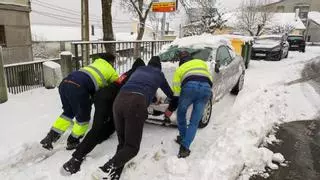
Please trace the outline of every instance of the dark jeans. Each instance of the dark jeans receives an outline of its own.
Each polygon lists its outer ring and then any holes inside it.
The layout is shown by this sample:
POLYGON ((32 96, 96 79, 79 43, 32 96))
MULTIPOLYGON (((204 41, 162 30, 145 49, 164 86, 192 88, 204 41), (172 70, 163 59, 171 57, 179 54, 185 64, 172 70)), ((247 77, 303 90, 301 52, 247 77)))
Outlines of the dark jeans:
POLYGON ((77 147, 75 152, 71 155, 78 159, 83 159, 86 155, 92 151, 97 144, 99 144, 110 137, 114 133, 115 129, 114 125, 112 108, 114 100, 118 92, 118 88, 116 89, 108 88, 104 88, 95 93, 94 100, 95 109, 94 118, 92 127, 82 141, 77 147))
POLYGON ((142 136, 144 123, 147 118, 147 105, 146 98, 142 95, 129 92, 120 92, 116 98, 113 107, 115 126, 118 138, 119 143, 117 148, 117 152, 110 161, 114 163, 115 167, 121 168, 139 152, 142 136))
POLYGON ((212 94, 211 88, 209 84, 205 82, 189 81, 182 87, 177 113, 177 117, 179 133, 182 139, 182 145, 189 149, 190 146, 196 134, 200 120, 201 120, 205 107, 212 94), (186 113, 190 105, 194 105, 193 106, 190 122, 188 126, 187 125, 186 117, 186 113))
POLYGON ((73 119, 75 116, 78 123, 86 123, 90 121, 90 116, 92 103, 89 92, 86 88, 79 85, 67 79, 63 80, 59 87, 59 92, 61 100, 63 107, 63 111, 62 115, 63 115, 71 119, 73 119))

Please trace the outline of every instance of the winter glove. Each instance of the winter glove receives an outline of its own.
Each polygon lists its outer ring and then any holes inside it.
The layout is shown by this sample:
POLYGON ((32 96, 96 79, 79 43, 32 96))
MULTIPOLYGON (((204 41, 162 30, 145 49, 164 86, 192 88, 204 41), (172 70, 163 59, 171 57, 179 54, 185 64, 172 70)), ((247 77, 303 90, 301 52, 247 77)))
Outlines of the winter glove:
POLYGON ((169 118, 169 120, 173 112, 167 109, 164 114, 165 114, 165 118, 169 118))

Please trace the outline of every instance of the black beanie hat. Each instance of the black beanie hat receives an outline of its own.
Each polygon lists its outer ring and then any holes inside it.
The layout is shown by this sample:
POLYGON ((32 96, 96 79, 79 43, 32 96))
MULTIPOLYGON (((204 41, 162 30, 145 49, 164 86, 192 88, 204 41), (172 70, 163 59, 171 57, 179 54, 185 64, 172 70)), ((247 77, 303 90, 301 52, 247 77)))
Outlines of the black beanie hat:
POLYGON ((160 69, 161 71, 161 64, 159 56, 153 56, 152 58, 151 56, 150 62, 149 60, 148 66, 152 66, 160 69))
POLYGON ((137 58, 133 64, 132 66, 132 70, 134 70, 141 66, 145 66, 145 65, 144 61, 140 58, 137 58))

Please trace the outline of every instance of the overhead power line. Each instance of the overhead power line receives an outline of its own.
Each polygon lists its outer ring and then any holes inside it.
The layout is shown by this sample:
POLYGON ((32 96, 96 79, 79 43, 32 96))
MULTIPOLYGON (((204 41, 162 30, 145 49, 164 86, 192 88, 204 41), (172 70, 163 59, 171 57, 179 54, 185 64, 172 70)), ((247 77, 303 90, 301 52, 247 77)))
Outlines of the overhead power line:
MULTIPOLYGON (((33 3, 44 8, 46 8, 54 11, 58 11, 60 13, 68 14, 64 16, 75 16, 76 16, 80 18, 81 16, 81 12, 79 11, 74 10, 66 8, 52 4, 37 0, 32 0, 32 4, 33 3)), ((90 14, 90 21, 97 21, 102 22, 101 15, 99 18, 99 16, 94 14, 90 14)), ((118 23, 131 23, 131 21, 128 21, 118 20, 114 18, 113 17, 113 22, 118 23)), ((71 18, 73 17, 69 17, 71 18)))

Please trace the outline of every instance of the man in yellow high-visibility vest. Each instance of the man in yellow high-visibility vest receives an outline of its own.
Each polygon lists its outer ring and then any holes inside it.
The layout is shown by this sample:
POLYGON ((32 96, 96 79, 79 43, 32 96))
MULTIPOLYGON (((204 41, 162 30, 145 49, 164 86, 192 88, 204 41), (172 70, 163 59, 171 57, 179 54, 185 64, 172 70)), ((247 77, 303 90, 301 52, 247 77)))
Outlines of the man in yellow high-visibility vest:
POLYGON ((211 86, 212 88, 212 78, 206 62, 204 60, 192 58, 190 54, 186 51, 183 50, 178 53, 179 62, 179 66, 174 74, 173 83, 173 88, 174 96, 180 98, 175 98, 170 104, 169 108, 165 113, 166 118, 171 117, 172 111, 176 108, 170 109, 170 107, 176 107, 175 102, 178 99, 178 103, 177 118, 179 134, 176 141, 180 144, 178 158, 184 158, 190 155, 190 146, 196 134, 200 120, 201 120, 204 109, 208 101, 212 95, 211 86), (191 104, 193 107, 189 125, 187 125, 186 114, 188 109, 191 104))
POLYGON ((90 117, 92 102, 92 97, 96 91, 102 88, 107 86, 118 78, 118 74, 112 65, 115 60, 115 55, 108 53, 101 53, 97 59, 90 65, 80 69, 79 71, 75 71, 71 73, 65 78, 62 81, 59 86, 59 92, 61 100, 63 107, 63 112, 57 119, 54 123, 46 137, 40 142, 44 148, 49 149, 49 150, 53 148, 53 143, 57 141, 60 137, 68 128, 72 126, 72 131, 67 140, 67 145, 66 149, 69 150, 75 149, 86 132, 88 128, 90 117), (76 118, 75 122, 72 118, 76 118))

